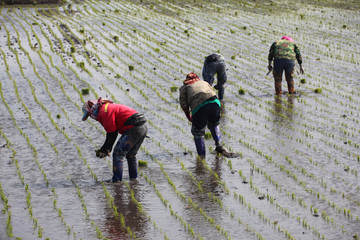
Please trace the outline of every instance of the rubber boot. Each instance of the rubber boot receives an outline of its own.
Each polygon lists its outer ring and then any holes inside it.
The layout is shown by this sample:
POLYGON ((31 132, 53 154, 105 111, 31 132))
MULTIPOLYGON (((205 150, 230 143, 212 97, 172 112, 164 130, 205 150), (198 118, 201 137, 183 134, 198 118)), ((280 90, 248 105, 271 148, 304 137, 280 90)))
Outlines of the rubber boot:
POLYGON ((292 80, 287 82, 288 88, 289 95, 290 94, 295 94, 296 92, 294 88, 294 81, 292 80))
POLYGON ((200 156, 198 157, 205 158, 205 142, 203 137, 195 137, 194 139, 198 155, 200 156))
POLYGON ((115 182, 122 181, 123 169, 123 161, 113 161, 113 173, 112 182, 115 182))
POLYGON ((129 178, 132 179, 136 179, 138 176, 138 169, 137 164, 136 157, 128 157, 127 160, 128 164, 129 178))
POLYGON ((217 86, 218 92, 218 96, 219 100, 221 100, 222 101, 224 97, 224 92, 225 88, 224 90, 224 85, 217 85, 218 87, 217 86))
POLYGON ((281 82, 275 82, 275 87, 276 95, 281 95, 282 93, 282 87, 281 82))
POLYGON ((210 129, 210 131, 215 142, 215 145, 218 146, 220 144, 221 136, 219 125, 216 126, 210 129))

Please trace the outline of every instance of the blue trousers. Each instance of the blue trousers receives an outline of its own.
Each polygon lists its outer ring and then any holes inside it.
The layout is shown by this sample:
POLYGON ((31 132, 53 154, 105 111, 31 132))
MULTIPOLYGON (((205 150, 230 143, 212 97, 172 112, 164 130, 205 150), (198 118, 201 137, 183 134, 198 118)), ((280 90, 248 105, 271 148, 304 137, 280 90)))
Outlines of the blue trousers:
POLYGON ((225 84, 227 80, 226 69, 226 65, 224 60, 218 60, 220 61, 212 62, 205 62, 203 67, 202 74, 204 81, 208 82, 211 86, 213 84, 215 73, 217 76, 217 87, 219 100, 222 100, 224 96, 224 84, 225 84))
POLYGON ((138 175, 138 168, 136 159, 136 155, 147 133, 147 128, 146 123, 140 126, 136 126, 124 132, 116 144, 113 151, 113 176, 112 181, 114 182, 121 181, 123 177, 123 166, 124 158, 126 157, 128 165, 129 177, 131 179, 136 179, 138 175))

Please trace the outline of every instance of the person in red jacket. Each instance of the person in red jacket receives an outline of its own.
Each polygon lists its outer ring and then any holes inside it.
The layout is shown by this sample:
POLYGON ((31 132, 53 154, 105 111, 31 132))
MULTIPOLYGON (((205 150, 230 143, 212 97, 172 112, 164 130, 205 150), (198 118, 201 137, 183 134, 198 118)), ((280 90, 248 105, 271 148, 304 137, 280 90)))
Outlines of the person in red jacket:
POLYGON ((119 132, 121 135, 114 148, 113 153, 113 173, 112 182, 122 181, 123 175, 123 163, 125 156, 127 160, 130 179, 136 179, 138 175, 138 170, 136 158, 136 155, 147 133, 146 119, 144 115, 139 113, 135 110, 125 105, 112 103, 114 102, 100 98, 97 100, 90 100, 85 103, 82 108, 83 114, 82 120, 85 121, 89 116, 100 123, 104 128, 106 132, 106 139, 102 147, 98 150, 96 152, 97 157, 102 158, 110 155, 110 154, 119 132))

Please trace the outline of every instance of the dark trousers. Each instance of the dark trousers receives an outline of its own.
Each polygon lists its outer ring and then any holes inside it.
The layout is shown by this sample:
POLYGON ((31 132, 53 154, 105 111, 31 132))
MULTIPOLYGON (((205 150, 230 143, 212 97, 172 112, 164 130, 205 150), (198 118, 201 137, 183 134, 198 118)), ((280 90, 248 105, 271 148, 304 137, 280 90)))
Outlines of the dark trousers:
POLYGON ((147 128, 146 124, 144 124, 139 126, 135 126, 128 130, 123 133, 114 148, 113 155, 113 182, 120 181, 122 180, 123 170, 123 166, 124 158, 126 157, 128 165, 129 175, 129 179, 133 179, 137 178, 138 174, 137 167, 136 155, 147 133, 147 128))

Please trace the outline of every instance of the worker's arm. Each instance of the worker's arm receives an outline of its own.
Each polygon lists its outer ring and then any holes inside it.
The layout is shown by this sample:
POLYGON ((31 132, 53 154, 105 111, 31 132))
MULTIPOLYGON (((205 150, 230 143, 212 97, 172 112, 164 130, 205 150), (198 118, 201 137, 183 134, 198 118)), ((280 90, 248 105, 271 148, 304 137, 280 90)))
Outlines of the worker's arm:
POLYGON ((108 156, 111 151, 114 144, 116 140, 118 133, 117 131, 113 131, 115 132, 107 133, 106 135, 106 139, 103 145, 100 149, 99 152, 99 156, 97 156, 101 158, 107 156, 108 156))
POLYGON ((269 51, 268 60, 268 70, 271 71, 272 69, 272 62, 274 57, 274 53, 276 46, 276 42, 274 42, 271 46, 269 51))
POLYGON ((187 118, 191 123, 192 121, 192 119, 189 108, 182 108, 182 109, 184 112, 187 118))
POLYGON ((186 85, 182 85, 184 86, 180 87, 179 92, 180 93, 179 95, 180 105, 186 116, 189 121, 191 122, 192 120, 189 108, 189 105, 187 101, 188 100, 186 88, 186 85))
POLYGON ((294 49, 296 56, 297 62, 299 63, 300 69, 300 73, 303 74, 304 74, 304 71, 302 67, 302 57, 299 49, 295 43, 294 48, 294 49))

